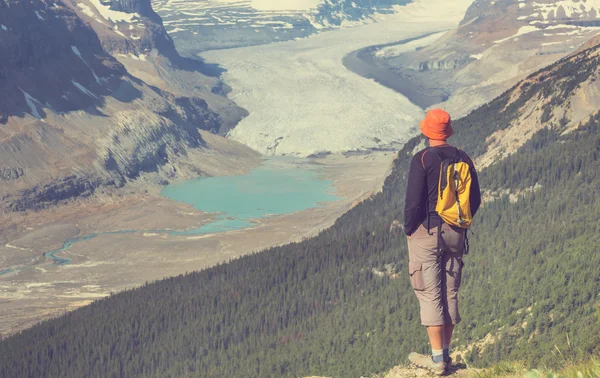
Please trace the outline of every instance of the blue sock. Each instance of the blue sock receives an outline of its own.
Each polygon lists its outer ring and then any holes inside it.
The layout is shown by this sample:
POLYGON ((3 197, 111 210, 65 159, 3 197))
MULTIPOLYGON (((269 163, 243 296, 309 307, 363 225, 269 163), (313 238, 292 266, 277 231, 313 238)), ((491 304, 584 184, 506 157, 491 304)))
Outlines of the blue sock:
POLYGON ((448 362, 450 360, 449 345, 443 345, 443 360, 444 362, 448 362))
POLYGON ((432 357, 434 362, 436 363, 443 362, 444 360, 443 350, 432 350, 432 357))

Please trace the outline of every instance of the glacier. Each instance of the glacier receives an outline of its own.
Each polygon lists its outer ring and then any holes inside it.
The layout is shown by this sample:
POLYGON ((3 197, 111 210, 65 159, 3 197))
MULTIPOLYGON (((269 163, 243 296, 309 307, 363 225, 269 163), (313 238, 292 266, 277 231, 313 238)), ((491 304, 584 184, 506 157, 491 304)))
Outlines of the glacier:
POLYGON ((352 28, 328 31, 308 38, 266 45, 204 52, 199 55, 209 63, 218 63, 227 70, 223 75, 224 81, 234 89, 228 96, 251 114, 239 123, 227 136, 267 155, 287 155, 304 157, 323 152, 339 153, 380 148, 397 148, 418 132, 418 124, 423 115, 423 110, 398 93, 375 82, 352 73, 343 66, 342 59, 351 52, 364 47, 397 41, 455 27, 470 4, 470 0, 445 1, 441 0, 420 0, 398 9, 396 14, 378 16, 377 22, 352 28))

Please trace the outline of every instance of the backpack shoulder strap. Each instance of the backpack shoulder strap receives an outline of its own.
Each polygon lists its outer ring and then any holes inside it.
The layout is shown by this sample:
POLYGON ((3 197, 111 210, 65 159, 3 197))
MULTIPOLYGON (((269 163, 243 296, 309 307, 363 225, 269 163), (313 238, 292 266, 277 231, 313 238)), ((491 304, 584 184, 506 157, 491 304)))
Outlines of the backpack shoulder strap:
POLYGON ((457 163, 463 161, 462 154, 460 149, 455 147, 455 153, 453 159, 452 157, 453 162, 457 163))

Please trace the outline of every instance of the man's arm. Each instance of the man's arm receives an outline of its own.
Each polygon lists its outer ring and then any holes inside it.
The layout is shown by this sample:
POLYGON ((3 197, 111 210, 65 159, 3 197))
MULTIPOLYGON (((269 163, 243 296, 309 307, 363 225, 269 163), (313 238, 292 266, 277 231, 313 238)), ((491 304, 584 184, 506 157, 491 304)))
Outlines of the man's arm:
POLYGON ((477 173, 475 167, 471 164, 471 177, 472 179, 470 195, 470 203, 471 213, 474 217, 480 207, 481 203, 481 194, 479 182, 477 173))
POLYGON ((423 210, 425 205, 426 193, 426 183, 427 177, 418 154, 412 159, 409 172, 406 194, 404 217, 404 230, 406 235, 411 236, 417 229, 422 220, 423 210))

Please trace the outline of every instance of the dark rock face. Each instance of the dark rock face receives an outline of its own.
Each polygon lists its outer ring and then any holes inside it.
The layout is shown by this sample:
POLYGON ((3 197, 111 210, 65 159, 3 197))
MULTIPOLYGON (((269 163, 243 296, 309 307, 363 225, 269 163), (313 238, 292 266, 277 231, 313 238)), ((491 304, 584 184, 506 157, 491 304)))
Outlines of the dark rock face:
POLYGON ((128 13, 137 13, 144 17, 150 18, 157 22, 161 23, 161 19, 154 11, 151 5, 150 0, 103 0, 102 3, 106 5, 110 5, 110 9, 118 11, 128 13))
POLYGON ((94 179, 89 177, 84 177, 70 176, 62 178, 50 183, 21 191, 15 200, 10 202, 9 209, 13 211, 24 211, 30 209, 37 210, 48 207, 64 200, 76 197, 80 197, 84 198, 93 195, 98 186, 115 183, 107 183, 98 178, 94 179))
POLYGON ((218 117, 213 113, 209 111, 206 101, 200 98, 180 97, 175 100, 176 110, 180 117, 187 123, 194 125, 202 125, 201 128, 215 134, 219 133, 221 126, 218 117))
MULTIPOLYGON (((162 54, 169 57, 174 56, 178 56, 173 41, 164 28, 160 17, 152 8, 150 0, 103 0, 101 3, 108 6, 113 10, 130 14, 137 14, 142 18, 137 20, 144 25, 144 29, 137 28, 131 30, 128 22, 117 22, 116 24, 121 33, 113 36, 101 34, 100 39, 103 46, 110 54, 132 54, 137 55, 146 54, 151 50, 156 49, 162 54), (127 38, 121 38, 124 34, 127 38)), ((77 6, 78 1, 71 1, 71 7, 77 6)))
POLYGON ((40 1, 28 1, 9 0, 0 2, 0 57, 0 123, 5 123, 9 116, 22 116, 27 112, 39 118, 44 118, 42 105, 60 112, 85 108, 98 101, 99 97, 109 94, 115 83, 115 79, 123 75, 126 71, 114 58, 105 53, 96 34, 88 27, 81 22, 73 12, 59 1, 56 6, 40 1))

